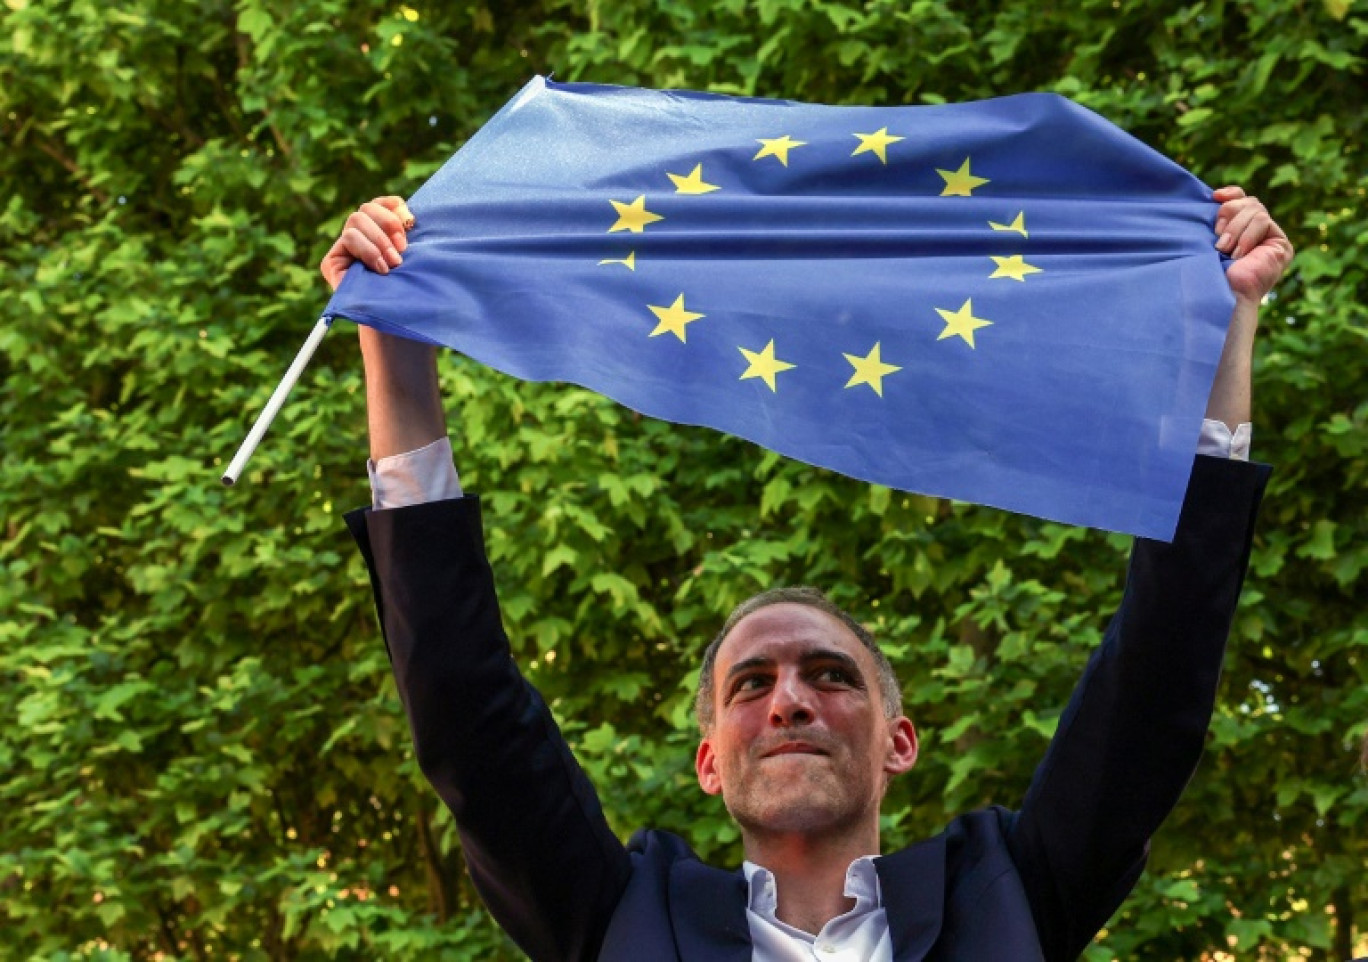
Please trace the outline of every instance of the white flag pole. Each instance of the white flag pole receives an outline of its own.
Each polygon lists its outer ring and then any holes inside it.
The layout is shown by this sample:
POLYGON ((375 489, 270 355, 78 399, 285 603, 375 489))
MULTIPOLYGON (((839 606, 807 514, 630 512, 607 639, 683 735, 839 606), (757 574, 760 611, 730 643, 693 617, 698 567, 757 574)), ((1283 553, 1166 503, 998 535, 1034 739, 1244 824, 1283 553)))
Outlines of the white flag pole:
POLYGON ((258 417, 221 479, 224 485, 231 486, 236 482, 265 433, 283 405, 286 398, 306 367, 333 321, 329 315, 320 318, 258 417))

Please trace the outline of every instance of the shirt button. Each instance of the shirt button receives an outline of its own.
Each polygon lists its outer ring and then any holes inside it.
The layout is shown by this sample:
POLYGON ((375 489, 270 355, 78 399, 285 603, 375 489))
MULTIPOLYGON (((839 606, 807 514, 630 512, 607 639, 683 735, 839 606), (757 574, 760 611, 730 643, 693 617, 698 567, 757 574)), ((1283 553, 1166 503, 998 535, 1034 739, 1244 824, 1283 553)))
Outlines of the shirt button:
POLYGON ((819 945, 819 949, 824 953, 831 954, 837 953, 838 949, 834 945, 828 944, 819 945))

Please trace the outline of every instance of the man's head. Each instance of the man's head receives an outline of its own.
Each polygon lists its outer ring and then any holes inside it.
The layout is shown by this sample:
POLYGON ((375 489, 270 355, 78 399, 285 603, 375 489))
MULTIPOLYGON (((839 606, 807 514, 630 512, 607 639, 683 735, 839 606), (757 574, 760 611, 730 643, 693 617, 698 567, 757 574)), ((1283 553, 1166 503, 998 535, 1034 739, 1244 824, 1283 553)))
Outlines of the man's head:
POLYGON ((788 588, 763 593, 737 607, 705 654, 696 706, 703 737, 695 764, 701 786, 710 794, 722 794, 732 816, 750 834, 785 832, 820 833, 855 831, 877 837, 877 814, 889 777, 911 768, 916 758, 916 735, 911 723, 901 715, 900 690, 891 668, 867 631, 813 588, 788 588))

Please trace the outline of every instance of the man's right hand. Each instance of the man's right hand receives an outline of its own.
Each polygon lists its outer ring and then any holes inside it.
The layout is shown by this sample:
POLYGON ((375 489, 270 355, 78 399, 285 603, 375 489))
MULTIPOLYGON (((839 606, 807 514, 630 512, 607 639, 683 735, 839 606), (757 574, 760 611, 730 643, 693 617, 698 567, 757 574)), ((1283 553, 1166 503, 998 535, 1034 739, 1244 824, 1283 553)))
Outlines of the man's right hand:
POLYGON ((350 215, 341 234, 321 261, 320 270, 330 287, 335 291, 346 271, 354 261, 360 261, 373 271, 383 274, 402 263, 402 252, 407 248, 406 231, 414 225, 414 218, 401 197, 391 195, 379 197, 361 205, 359 209, 350 215))
MULTIPOLYGON (((371 456, 374 461, 420 448, 447 434, 436 369, 436 350, 432 345, 383 333, 365 326, 358 327, 366 375, 367 405, 371 456)), ((403 262, 401 254, 407 247, 405 233, 415 222, 402 197, 384 195, 364 204, 348 218, 343 231, 320 263, 320 272, 334 291, 349 267, 357 260, 382 275, 403 262)))

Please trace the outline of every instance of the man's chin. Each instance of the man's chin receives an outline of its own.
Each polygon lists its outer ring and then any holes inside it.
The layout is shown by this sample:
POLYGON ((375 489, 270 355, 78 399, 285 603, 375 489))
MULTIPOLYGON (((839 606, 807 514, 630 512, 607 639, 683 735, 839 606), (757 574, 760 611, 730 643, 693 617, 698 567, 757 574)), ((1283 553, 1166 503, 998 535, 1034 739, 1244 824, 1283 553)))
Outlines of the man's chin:
POLYGON ((823 831, 847 820, 849 803, 827 785, 817 785, 797 779, 761 787, 759 791, 728 805, 729 812, 741 828, 756 834, 764 834, 823 831))
POLYGON ((831 832, 846 824, 848 820, 842 812, 819 805, 808 804, 801 806, 792 806, 747 813, 733 813, 735 819, 742 829, 753 836, 798 835, 818 835, 831 832))

